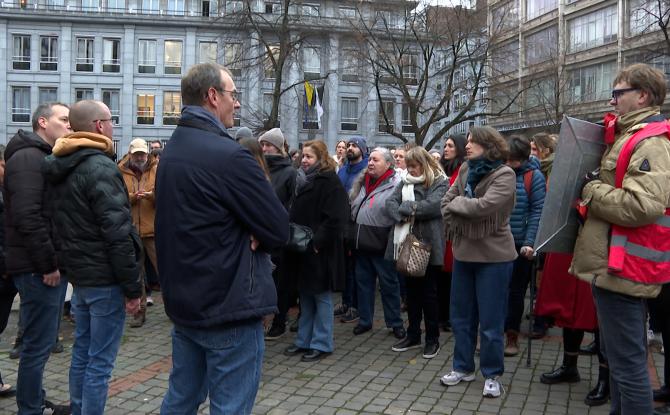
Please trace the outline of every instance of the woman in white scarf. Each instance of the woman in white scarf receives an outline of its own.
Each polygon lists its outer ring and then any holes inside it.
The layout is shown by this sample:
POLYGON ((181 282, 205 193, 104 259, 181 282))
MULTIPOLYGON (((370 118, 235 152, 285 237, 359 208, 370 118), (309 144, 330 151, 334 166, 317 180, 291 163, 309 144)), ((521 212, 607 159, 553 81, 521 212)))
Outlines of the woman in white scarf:
POLYGON ((392 347, 392 350, 399 352, 421 347, 421 320, 423 316, 426 329, 426 338, 423 353, 424 358, 429 359, 437 355, 440 349, 439 341, 437 283, 443 263, 444 244, 440 208, 440 201, 449 186, 446 177, 437 161, 423 147, 414 147, 406 152, 405 158, 407 174, 386 203, 387 212, 397 221, 390 238, 386 254, 386 259, 397 260, 399 248, 405 238, 411 232, 421 240, 432 245, 429 265, 424 277, 406 277, 407 291, 407 304, 409 323, 406 337, 392 347), (414 225, 411 230, 410 219, 414 215, 414 225))

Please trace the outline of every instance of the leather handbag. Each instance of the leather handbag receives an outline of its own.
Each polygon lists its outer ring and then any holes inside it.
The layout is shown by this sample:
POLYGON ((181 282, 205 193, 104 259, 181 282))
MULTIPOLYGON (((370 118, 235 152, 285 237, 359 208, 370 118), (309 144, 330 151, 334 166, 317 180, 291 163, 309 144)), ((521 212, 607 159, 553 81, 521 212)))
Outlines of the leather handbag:
POLYGON ((313 238, 313 231, 309 227, 290 222, 289 225, 289 238, 285 247, 285 249, 295 252, 303 253, 307 251, 311 242, 313 238))
POLYGON ((422 241, 412 233, 414 226, 414 215, 412 215, 410 222, 410 232, 401 244, 396 263, 396 270, 403 275, 411 277, 424 277, 429 263, 432 245, 422 241))

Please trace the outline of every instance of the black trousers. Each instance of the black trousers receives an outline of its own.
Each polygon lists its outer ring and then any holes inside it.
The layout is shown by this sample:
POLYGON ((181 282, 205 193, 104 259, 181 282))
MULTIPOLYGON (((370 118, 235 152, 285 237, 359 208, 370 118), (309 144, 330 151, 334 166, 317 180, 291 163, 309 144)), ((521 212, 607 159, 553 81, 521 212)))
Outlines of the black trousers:
POLYGON ((655 331, 661 331, 665 354, 664 373, 664 384, 667 385, 670 380, 670 354, 667 349, 670 349, 670 284, 664 284, 658 297, 647 301, 650 315, 650 324, 655 331))
MULTIPOLYGON (((11 278, 2 278, 0 275, 0 334, 3 333, 7 325, 11 311, 12 304, 17 293, 17 289, 15 287, 11 278)), ((0 374, 0 386, 3 382, 1 375, 0 374)))
POLYGON ((405 277, 407 289, 407 308, 409 323, 407 334, 410 338, 417 340, 421 339, 421 321, 423 316, 426 330, 426 343, 437 343, 439 339, 439 327, 437 287, 437 281, 441 274, 441 266, 428 266, 425 277, 405 277))
POLYGON ((452 273, 443 271, 440 267, 437 282, 439 316, 438 319, 441 324, 445 324, 450 322, 450 307, 451 285, 452 273))
MULTIPOLYGON (((578 354, 584 337, 585 332, 582 330, 566 328, 563 328, 563 337, 564 351, 573 354, 578 354)), ((599 332, 597 329, 594 333, 598 360, 601 365, 606 365, 607 362, 601 350, 599 332)))

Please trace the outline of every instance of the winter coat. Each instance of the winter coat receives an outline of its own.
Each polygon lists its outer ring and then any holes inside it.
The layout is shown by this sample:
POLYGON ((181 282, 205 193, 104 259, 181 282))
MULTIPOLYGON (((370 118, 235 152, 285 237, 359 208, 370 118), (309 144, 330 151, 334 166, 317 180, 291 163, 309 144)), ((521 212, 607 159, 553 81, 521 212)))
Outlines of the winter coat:
POLYGON ((120 285, 126 297, 137 298, 141 296, 140 271, 141 243, 132 222, 126 188, 121 174, 111 157, 114 153, 111 139, 98 134, 83 132, 75 132, 57 140, 53 154, 44 159, 43 172, 53 187, 53 200, 48 201, 52 206, 54 224, 59 236, 59 258, 68 271, 68 280, 75 286, 95 286, 120 285))
POLYGON ((510 224, 515 243, 518 247, 525 246, 533 247, 538 229, 541 215, 546 194, 546 181, 539 169, 540 167, 539 162, 536 158, 532 158, 515 170, 516 178, 516 202, 510 218, 510 224), (526 191, 525 176, 529 170, 532 174, 530 182, 530 194, 526 191))
POLYGON ((647 298, 654 298, 660 293, 661 285, 644 285, 607 273, 610 225, 615 224, 620 226, 637 227, 653 223, 664 214, 666 208, 670 206, 670 141, 665 137, 652 137, 641 142, 634 150, 621 189, 614 188, 616 164, 620 152, 625 142, 637 131, 644 127, 648 118, 659 115, 659 107, 649 107, 623 115, 617 122, 615 143, 607 148, 601 160, 600 171, 600 179, 592 181, 584 186, 582 193, 583 202, 588 206, 588 216, 579 233, 576 243, 570 273, 603 289, 636 297, 647 298), (642 163, 649 168, 641 169, 642 163))
POLYGON ((154 236, 155 204, 155 192, 154 194, 156 172, 158 163, 154 156, 149 155, 147 163, 139 179, 133 170, 129 167, 130 156, 128 153, 118 164, 126 186, 131 207, 131 211, 133 222, 139 233, 142 238, 154 236), (139 199, 133 195, 140 190, 150 193, 143 198, 139 199))
POLYGON ((41 172, 43 159, 52 152, 51 146, 35 133, 19 130, 8 144, 5 153, 5 169, 4 188, 6 243, 6 267, 9 274, 31 273, 46 274, 58 270, 58 265, 54 236, 47 205, 47 183, 41 172))
POLYGON ((268 165, 272 187, 280 201, 287 211, 290 207, 290 202, 295 190, 297 171, 292 165, 291 158, 279 155, 266 155, 265 159, 268 165))
POLYGON ((388 212, 386 206, 386 201, 393 193, 400 180, 399 176, 395 173, 380 184, 370 194, 366 194, 364 182, 367 172, 362 172, 354 182, 350 195, 352 224, 348 232, 351 239, 350 244, 355 249, 375 254, 383 255, 386 249, 391 228, 396 222, 388 212))
POLYGON ((155 236, 158 260, 159 277, 167 315, 177 325, 202 329, 222 327, 227 324, 256 319, 276 312, 276 292, 271 273, 270 251, 285 244, 288 238, 288 216, 259 165, 247 150, 237 144, 218 120, 204 108, 186 106, 169 142, 163 152, 157 172, 155 236), (250 243, 252 235, 260 244, 254 252, 250 243))
POLYGON ((360 174, 366 168, 368 164, 368 158, 366 154, 359 163, 352 164, 348 161, 338 170, 337 174, 341 181, 348 195, 351 191, 353 186, 356 179, 360 174))
POLYGON ((518 257, 509 223, 509 218, 515 204, 515 174, 511 168, 503 165, 492 171, 481 179, 474 189, 474 197, 470 198, 465 195, 469 167, 465 162, 461 167, 457 180, 449 189, 442 200, 441 209, 445 222, 445 227, 455 226, 449 222, 452 218, 461 223, 466 232, 477 236, 455 235, 450 238, 453 248, 453 255, 455 259, 464 262, 476 262, 491 263, 512 261, 518 257))
MULTIPOLYGON (((413 203, 416 207, 413 234, 423 241, 431 244, 430 265, 443 266, 445 244, 440 206, 441 201, 448 187, 447 177, 438 177, 428 190, 424 185, 414 184, 414 195, 415 199, 413 203)), ((406 218, 398 211, 402 200, 402 193, 403 183, 401 182, 396 187, 393 193, 386 201, 386 211, 398 224, 406 218)), ((395 226, 390 233, 385 256, 387 260, 393 261, 394 247, 394 236, 395 226)))
POLYGON ((302 225, 308 226, 314 233, 312 245, 306 253, 300 253, 285 251, 284 261, 286 272, 295 276, 298 282, 298 289, 301 293, 316 294, 328 291, 339 291, 343 289, 345 272, 345 256, 343 240, 346 226, 349 216, 349 205, 346 193, 334 171, 325 171, 317 174, 313 180, 299 189, 290 212, 290 221, 302 225))

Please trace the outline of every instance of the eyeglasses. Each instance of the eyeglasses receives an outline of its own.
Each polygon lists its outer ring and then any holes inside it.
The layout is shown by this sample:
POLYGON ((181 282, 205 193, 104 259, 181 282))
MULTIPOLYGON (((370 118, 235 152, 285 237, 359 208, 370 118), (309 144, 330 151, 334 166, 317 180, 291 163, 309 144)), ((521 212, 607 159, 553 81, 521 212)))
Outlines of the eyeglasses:
POLYGON ((626 92, 635 91, 639 89, 640 88, 634 88, 630 87, 632 88, 613 89, 611 94, 612 98, 615 102, 617 102, 619 98, 625 94, 626 92))
POLYGON ((223 93, 227 92, 231 94, 231 97, 235 103, 239 101, 239 92, 235 90, 226 90, 219 87, 213 87, 215 90, 223 94, 223 93))
POLYGON ((110 119, 99 119, 93 120, 94 123, 99 121, 101 122, 105 122, 112 121, 112 118, 108 118, 110 119))

